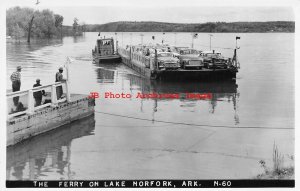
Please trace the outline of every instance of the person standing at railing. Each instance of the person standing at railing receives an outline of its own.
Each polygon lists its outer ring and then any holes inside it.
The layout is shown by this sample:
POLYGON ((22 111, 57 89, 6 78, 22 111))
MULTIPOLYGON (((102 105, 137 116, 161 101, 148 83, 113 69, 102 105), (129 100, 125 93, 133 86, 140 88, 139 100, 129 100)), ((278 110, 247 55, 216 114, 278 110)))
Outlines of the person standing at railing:
MULTIPOLYGON (((42 101, 42 96, 45 95, 45 91, 43 90, 39 91, 33 93, 33 97, 35 98, 35 104, 36 102, 35 106, 40 106, 42 101)), ((40 79, 36 79, 36 84, 33 85, 33 87, 37 87, 42 86, 40 83, 40 79)))
MULTIPOLYGON (((21 83, 21 66, 18 66, 16 71, 12 73, 12 76, 11 74, 10 78, 12 82, 12 90, 13 92, 20 91, 21 83)), ((19 96, 17 96, 13 98, 13 101, 15 105, 17 105, 19 101, 19 96)))
MULTIPOLYGON (((66 80, 64 79, 63 78, 63 73, 62 75, 63 71, 63 67, 60 67, 58 72, 56 74, 55 78, 55 82, 63 82, 66 80)), ((57 100, 61 98, 63 93, 63 89, 62 86, 57 86, 56 89, 57 96, 57 100)))

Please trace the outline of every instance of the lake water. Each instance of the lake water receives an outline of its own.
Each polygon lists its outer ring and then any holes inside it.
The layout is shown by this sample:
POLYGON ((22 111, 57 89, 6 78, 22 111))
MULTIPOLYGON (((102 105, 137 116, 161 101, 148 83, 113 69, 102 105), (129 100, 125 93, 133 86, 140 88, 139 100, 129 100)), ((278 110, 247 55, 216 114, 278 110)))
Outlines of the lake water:
MULTIPOLYGON (((254 178, 264 170, 259 165, 259 160, 265 160, 268 167, 272 168, 272 153, 274 143, 278 146, 279 151, 285 158, 284 165, 294 164, 290 158, 294 152, 294 33, 245 34, 217 33, 212 36, 212 49, 218 50, 228 57, 232 57, 236 36, 240 36, 238 55, 241 66, 235 82, 220 83, 170 82, 153 82, 144 79, 123 64, 94 64, 91 55, 98 33, 87 33, 82 37, 65 37, 61 40, 33 40, 31 44, 21 43, 7 43, 7 90, 11 89, 10 75, 18 65, 22 65, 22 90, 31 88, 37 78, 41 78, 41 85, 53 84, 58 67, 64 65, 67 55, 73 59, 70 68, 71 89, 72 93, 88 94, 95 91, 100 93, 101 97, 96 100, 95 115, 16 145, 7 149, 7 180, 39 179, 43 180, 72 179, 180 179, 235 179, 254 178), (103 99, 104 92, 127 93, 135 95, 139 92, 146 93, 154 92, 161 93, 212 93, 211 100, 175 99, 103 99)), ((119 46, 131 44, 154 42, 151 37, 155 35, 155 41, 184 46, 191 46, 192 40, 190 33, 144 33, 142 38, 139 33, 101 33, 102 36, 118 38, 119 46)), ((210 43, 209 34, 200 33, 198 38, 194 40, 194 49, 209 50, 210 43)))

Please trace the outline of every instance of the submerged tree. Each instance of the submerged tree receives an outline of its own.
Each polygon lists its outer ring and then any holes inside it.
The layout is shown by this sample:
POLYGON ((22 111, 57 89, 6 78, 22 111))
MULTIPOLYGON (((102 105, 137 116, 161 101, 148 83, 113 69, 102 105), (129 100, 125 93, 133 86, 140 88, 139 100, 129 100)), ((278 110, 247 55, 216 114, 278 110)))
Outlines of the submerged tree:
POLYGON ((37 16, 36 20, 35 25, 37 29, 36 31, 36 35, 40 37, 45 37, 50 38, 54 35, 56 31, 55 24, 55 20, 53 12, 47 9, 40 12, 37 15, 37 16))
POLYGON ((85 22, 81 22, 80 24, 82 33, 83 32, 87 32, 86 31, 87 26, 85 22))
POLYGON ((35 15, 34 17, 34 13, 33 13, 31 18, 28 24, 28 31, 27 42, 30 43, 31 32, 32 30, 33 22, 35 15))
POLYGON ((64 17, 58 14, 56 14, 54 15, 55 19, 55 27, 58 28, 60 27, 60 36, 62 39, 62 26, 64 18, 64 17))
POLYGON ((78 27, 79 26, 78 21, 79 21, 78 18, 75 17, 73 21, 74 21, 73 26, 73 34, 76 36, 77 35, 78 27))
POLYGON ((20 43, 20 38, 24 35, 23 32, 23 31, 19 26, 17 23, 13 28, 13 33, 12 34, 20 43))
POLYGON ((11 8, 6 11, 6 24, 9 29, 8 30, 9 34, 12 34, 14 30, 16 25, 17 25, 25 31, 27 35, 27 42, 30 42, 30 39, 33 27, 35 15, 35 11, 31 8, 27 8, 13 7, 15 8, 11 8))
MULTIPOLYGON (((63 16, 56 14, 54 14, 51 10, 47 9, 40 11, 34 11, 33 9, 27 8, 14 7, 6 10, 6 34, 12 36, 16 38, 27 37, 27 41, 30 42, 30 38, 34 36, 42 38, 47 37, 47 38, 58 37, 62 37, 63 32, 69 35, 74 35, 72 30, 72 26, 63 27, 63 16), (62 30, 65 29, 65 31, 62 30)), ((77 21, 78 23, 78 18, 77 21)))

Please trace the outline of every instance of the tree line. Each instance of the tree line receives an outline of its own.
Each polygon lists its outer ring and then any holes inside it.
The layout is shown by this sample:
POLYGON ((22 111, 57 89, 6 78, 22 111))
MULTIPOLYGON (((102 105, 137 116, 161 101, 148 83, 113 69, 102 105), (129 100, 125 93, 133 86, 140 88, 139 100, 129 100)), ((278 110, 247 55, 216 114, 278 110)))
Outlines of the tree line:
POLYGON ((295 32, 295 22, 291 21, 283 21, 261 22, 233 22, 229 23, 223 22, 194 23, 176 23, 154 22, 125 22, 121 21, 119 22, 114 22, 103 24, 86 25, 86 30, 90 32, 96 32, 100 31, 105 32, 223 32, 248 33, 252 33, 259 32, 257 33, 274 32, 295 32))
POLYGON ((27 42, 30 42, 31 37, 44 38, 61 38, 64 36, 68 36, 72 35, 76 36, 81 35, 84 30, 85 24, 80 25, 78 18, 74 18, 74 22, 72 26, 63 26, 64 17, 58 14, 54 14, 51 10, 47 9, 41 11, 30 8, 13 7, 6 10, 6 35, 14 37, 15 39, 19 39, 23 37, 27 37, 27 42))

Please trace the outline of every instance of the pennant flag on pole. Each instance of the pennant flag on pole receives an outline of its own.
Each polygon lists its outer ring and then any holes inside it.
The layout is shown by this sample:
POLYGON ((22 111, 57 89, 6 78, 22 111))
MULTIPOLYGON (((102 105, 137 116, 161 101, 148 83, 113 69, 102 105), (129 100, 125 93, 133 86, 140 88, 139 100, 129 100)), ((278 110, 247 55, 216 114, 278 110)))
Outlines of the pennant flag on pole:
POLYGON ((74 59, 68 56, 67 59, 67 61, 71 62, 70 63, 74 62, 74 59))
POLYGON ((66 68, 67 68, 67 62, 69 64, 75 61, 73 60, 75 59, 73 59, 68 56, 66 59, 66 61, 64 65, 62 66, 66 68))

